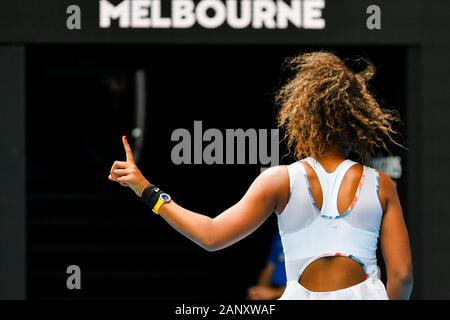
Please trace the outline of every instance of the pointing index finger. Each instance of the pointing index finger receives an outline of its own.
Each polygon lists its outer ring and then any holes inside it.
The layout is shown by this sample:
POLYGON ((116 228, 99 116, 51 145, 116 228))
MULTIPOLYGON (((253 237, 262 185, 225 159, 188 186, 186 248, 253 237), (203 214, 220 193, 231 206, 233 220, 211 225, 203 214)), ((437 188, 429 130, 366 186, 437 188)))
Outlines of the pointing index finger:
POLYGON ((124 136, 123 135, 122 140, 124 147, 126 155, 126 161, 134 163, 134 159, 133 154, 131 148, 128 143, 126 136, 124 136))

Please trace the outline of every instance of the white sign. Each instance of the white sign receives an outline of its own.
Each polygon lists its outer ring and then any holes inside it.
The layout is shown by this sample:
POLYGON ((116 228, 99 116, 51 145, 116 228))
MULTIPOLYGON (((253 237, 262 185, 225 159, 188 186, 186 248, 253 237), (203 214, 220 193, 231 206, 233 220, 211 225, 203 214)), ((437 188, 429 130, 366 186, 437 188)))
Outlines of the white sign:
POLYGON ((236 29, 250 28, 255 29, 286 29, 290 25, 297 28, 312 29, 325 29, 325 21, 322 16, 322 12, 325 7, 325 0, 201 0, 196 3, 192 0, 124 0, 117 4, 113 4, 107 0, 99 0, 100 28, 110 28, 113 21, 117 20, 117 25, 121 28, 135 28, 186 29, 198 25, 204 28, 211 29, 227 26, 236 29), (162 5, 169 6, 170 16, 163 16, 163 11, 162 5))

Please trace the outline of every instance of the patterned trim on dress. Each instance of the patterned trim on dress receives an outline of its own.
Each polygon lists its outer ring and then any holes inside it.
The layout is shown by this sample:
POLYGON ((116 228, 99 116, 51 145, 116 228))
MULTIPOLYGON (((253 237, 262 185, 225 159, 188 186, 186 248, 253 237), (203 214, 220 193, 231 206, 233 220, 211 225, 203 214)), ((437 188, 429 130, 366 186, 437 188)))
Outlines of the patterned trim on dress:
MULTIPOLYGON (((378 197, 378 199, 380 199, 379 188, 379 171, 375 169, 374 169, 376 173, 376 193, 378 197)), ((380 202, 381 204, 381 201, 380 202)))
POLYGON ((342 256, 347 257, 353 260, 359 264, 363 269, 365 273, 366 279, 369 277, 366 265, 359 259, 353 255, 349 254, 345 254, 338 252, 334 254, 336 255, 334 256, 342 256))
POLYGON ((300 270, 299 277, 298 281, 301 277, 301 276, 308 266, 313 263, 313 262, 325 257, 329 257, 333 256, 340 257, 345 257, 349 258, 353 260, 361 266, 365 274, 365 279, 369 278, 368 270, 365 264, 359 259, 353 255, 351 254, 347 254, 340 252, 336 252, 334 253, 324 253, 317 256, 311 258, 305 263, 303 265, 300 270))

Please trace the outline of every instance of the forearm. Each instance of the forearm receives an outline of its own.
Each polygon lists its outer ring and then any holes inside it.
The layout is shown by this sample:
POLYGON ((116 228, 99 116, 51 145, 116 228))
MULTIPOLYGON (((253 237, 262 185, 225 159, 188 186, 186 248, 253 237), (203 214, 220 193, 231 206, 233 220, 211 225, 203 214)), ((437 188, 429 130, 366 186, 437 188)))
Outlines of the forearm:
POLYGON ((413 286, 413 281, 412 277, 406 277, 388 277, 387 288, 387 292, 390 300, 406 300, 410 299, 411 294, 413 286))
POLYGON ((159 215, 170 225, 179 232, 200 246, 209 251, 214 251, 214 238, 213 221, 210 217, 190 211, 178 205, 173 200, 169 203, 163 205, 159 211, 159 215))

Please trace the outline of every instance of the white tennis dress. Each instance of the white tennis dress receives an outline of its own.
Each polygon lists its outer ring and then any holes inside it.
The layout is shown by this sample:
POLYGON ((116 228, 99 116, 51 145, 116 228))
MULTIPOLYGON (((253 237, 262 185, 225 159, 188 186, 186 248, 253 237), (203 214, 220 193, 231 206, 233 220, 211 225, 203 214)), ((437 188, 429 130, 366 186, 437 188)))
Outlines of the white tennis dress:
POLYGON ((343 161, 333 173, 328 173, 319 163, 310 157, 294 163, 288 166, 290 185, 290 194, 288 202, 283 211, 277 215, 279 230, 284 250, 287 282, 286 288, 279 300, 308 299, 389 299, 384 285, 379 278, 379 269, 377 265, 376 252, 382 216, 382 209, 378 194, 378 172, 372 168, 363 166, 363 172, 354 198, 349 208, 340 215, 337 208, 337 200, 339 188, 346 173, 355 162, 348 160, 343 161), (335 291, 323 292, 313 292, 303 287, 298 281, 301 275, 308 265, 318 259, 327 256, 345 256, 353 259, 359 263, 366 272, 366 280, 356 285, 335 291), (315 171, 319 180, 323 194, 323 204, 321 210, 315 204, 303 162, 308 163, 315 171))

